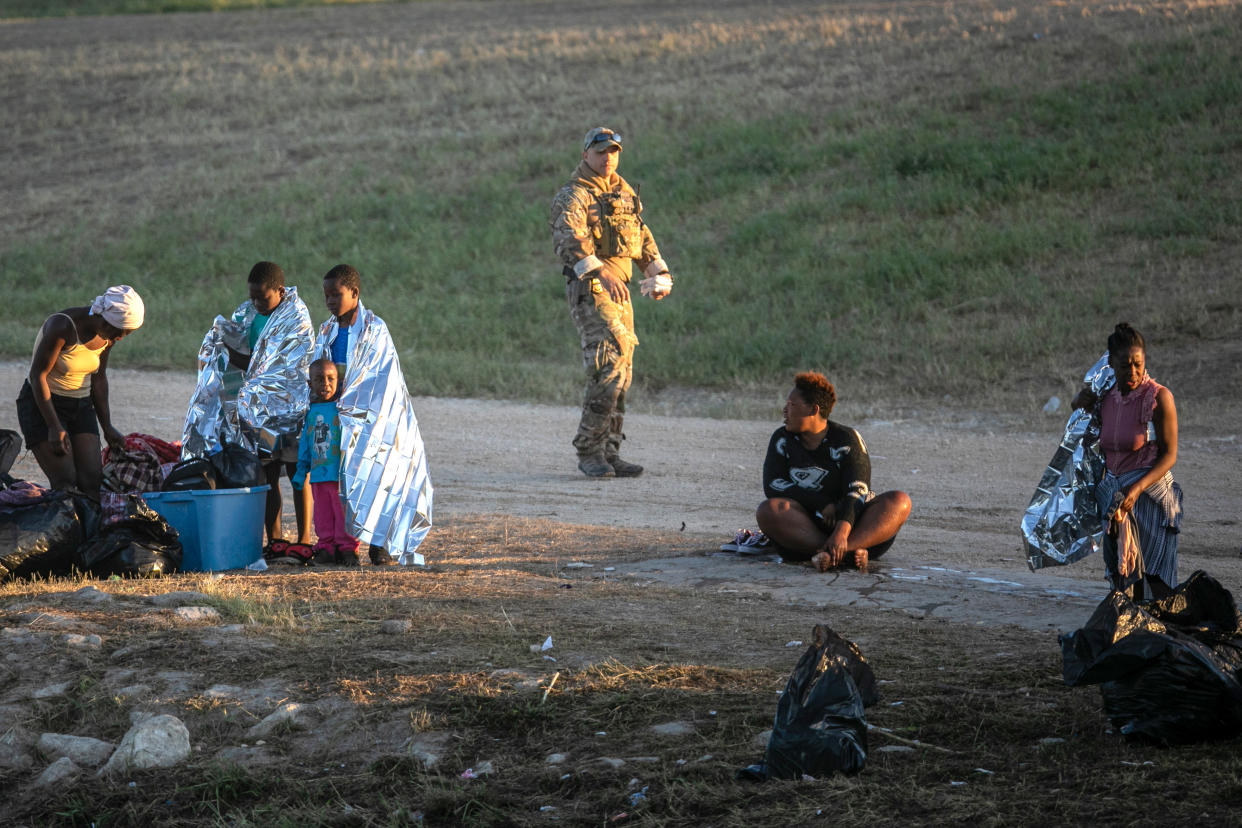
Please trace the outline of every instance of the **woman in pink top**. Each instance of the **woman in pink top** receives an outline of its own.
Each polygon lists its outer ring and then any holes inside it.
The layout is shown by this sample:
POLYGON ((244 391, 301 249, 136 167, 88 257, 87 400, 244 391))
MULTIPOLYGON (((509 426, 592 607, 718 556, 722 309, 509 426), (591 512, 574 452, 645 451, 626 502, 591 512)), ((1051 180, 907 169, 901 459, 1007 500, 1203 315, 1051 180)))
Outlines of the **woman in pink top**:
POLYGON ((1132 588, 1135 599, 1163 597, 1177 586, 1177 549, 1182 510, 1182 491, 1171 475, 1178 451, 1177 413, 1172 393, 1147 375, 1145 344, 1142 335, 1127 323, 1119 323, 1108 339, 1108 362, 1114 373, 1115 384, 1098 399, 1086 389, 1074 400, 1075 408, 1095 408, 1100 424, 1099 442, 1105 457, 1106 471, 1094 495, 1108 526, 1103 549, 1107 573, 1115 590, 1132 588))

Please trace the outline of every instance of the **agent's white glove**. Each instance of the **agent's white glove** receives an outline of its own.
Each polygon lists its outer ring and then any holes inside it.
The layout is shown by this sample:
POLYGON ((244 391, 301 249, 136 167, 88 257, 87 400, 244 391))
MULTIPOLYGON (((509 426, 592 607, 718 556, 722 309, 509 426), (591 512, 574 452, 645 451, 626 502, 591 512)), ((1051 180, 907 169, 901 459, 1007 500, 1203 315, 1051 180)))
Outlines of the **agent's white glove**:
POLYGON ((671 291, 673 284, 673 280, 671 276, 667 271, 659 274, 646 277, 640 281, 640 290, 642 295, 659 300, 667 296, 671 291))

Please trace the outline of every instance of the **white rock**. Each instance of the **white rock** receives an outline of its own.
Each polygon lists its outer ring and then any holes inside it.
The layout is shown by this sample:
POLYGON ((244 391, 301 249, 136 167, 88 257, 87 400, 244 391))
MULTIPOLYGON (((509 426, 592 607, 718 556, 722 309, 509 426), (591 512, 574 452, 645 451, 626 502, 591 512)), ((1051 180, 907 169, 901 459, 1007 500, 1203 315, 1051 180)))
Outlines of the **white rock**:
POLYGON ((61 682, 37 689, 32 694, 33 699, 46 699, 60 697, 65 695, 71 686, 71 682, 61 682))
POLYGON ((121 743, 103 768, 99 772, 100 776, 124 772, 130 769, 165 767, 173 767, 189 758, 191 754, 191 748, 188 729, 178 718, 165 714, 152 716, 129 730, 123 738, 121 743))
POLYGON ((52 787, 64 785, 73 781, 82 773, 82 769, 66 756, 62 756, 46 768, 35 781, 36 787, 52 787))
POLYGON ((247 736, 251 738, 260 738, 268 736, 281 727, 297 727, 306 724, 309 712, 305 707, 294 702, 289 702, 281 705, 277 709, 247 731, 247 736))
POLYGON ((119 688, 114 694, 117 698, 128 699, 148 695, 151 691, 151 687, 146 684, 139 683, 119 688))
POLYGON ((84 602, 97 603, 108 602, 114 600, 114 596, 108 593, 102 591, 92 586, 86 586, 70 594, 72 597, 84 602))
POLYGON ((206 606, 180 606, 173 610, 174 615, 179 619, 186 622, 198 623, 205 622, 215 622, 220 620, 220 614, 215 608, 206 606))
POLYGON ((558 753, 553 753, 546 756, 545 763, 549 765, 559 765, 564 763, 568 758, 566 754, 558 753))
POLYGON ((408 633, 412 628, 412 622, 407 619, 390 619, 382 622, 380 626, 381 633, 391 635, 400 635, 408 633))
POLYGON ((114 751, 116 744, 94 738, 52 733, 44 733, 38 738, 37 747, 41 755, 48 759, 68 758, 78 766, 97 767, 105 763, 114 751))
POLYGON ((691 724, 679 721, 673 721, 651 726, 651 730, 658 735, 667 736, 681 736, 693 734, 695 730, 691 724))
POLYGON ((476 776, 483 776, 493 774, 495 771, 494 766, 491 760, 483 760, 474 766, 473 770, 476 776))
POLYGON ((102 644, 102 640, 99 635, 91 634, 84 635, 80 634, 67 634, 62 636, 62 640, 67 646, 91 649, 96 649, 100 648, 102 644))
POLYGON ((203 692, 204 697, 212 699, 238 699, 244 692, 242 688, 238 686, 223 684, 214 685, 203 692))
POLYGON ((168 593, 150 596, 146 599, 149 603, 159 607, 175 607, 193 604, 201 604, 209 601, 211 596, 195 591, 176 591, 168 593))

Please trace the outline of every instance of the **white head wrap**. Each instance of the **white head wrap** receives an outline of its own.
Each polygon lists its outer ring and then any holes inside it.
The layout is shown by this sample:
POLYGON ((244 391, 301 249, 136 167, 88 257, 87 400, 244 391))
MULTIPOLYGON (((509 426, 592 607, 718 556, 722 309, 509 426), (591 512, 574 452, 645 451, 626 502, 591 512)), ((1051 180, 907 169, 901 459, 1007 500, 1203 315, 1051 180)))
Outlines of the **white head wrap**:
POLYGON ((96 297, 90 308, 90 313, 102 316, 108 323, 123 330, 133 330, 142 326, 144 320, 145 308, 143 301, 135 289, 127 285, 109 287, 103 295, 96 297))

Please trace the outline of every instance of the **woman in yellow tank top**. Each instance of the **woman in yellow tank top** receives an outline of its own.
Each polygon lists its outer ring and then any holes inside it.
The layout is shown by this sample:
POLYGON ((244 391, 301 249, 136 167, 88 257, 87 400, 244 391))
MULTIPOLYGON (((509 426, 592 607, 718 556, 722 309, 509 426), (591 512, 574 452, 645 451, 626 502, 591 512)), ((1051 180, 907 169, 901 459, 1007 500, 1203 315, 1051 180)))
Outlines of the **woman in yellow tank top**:
POLYGON ((102 475, 98 421, 110 446, 121 447, 124 437, 112 424, 108 399, 107 362, 111 346, 143 324, 144 306, 141 298, 131 286, 123 285, 110 288, 89 306, 68 308, 49 316, 36 336, 29 375, 17 399, 18 418, 26 442, 54 489, 76 489, 98 500, 102 475))

